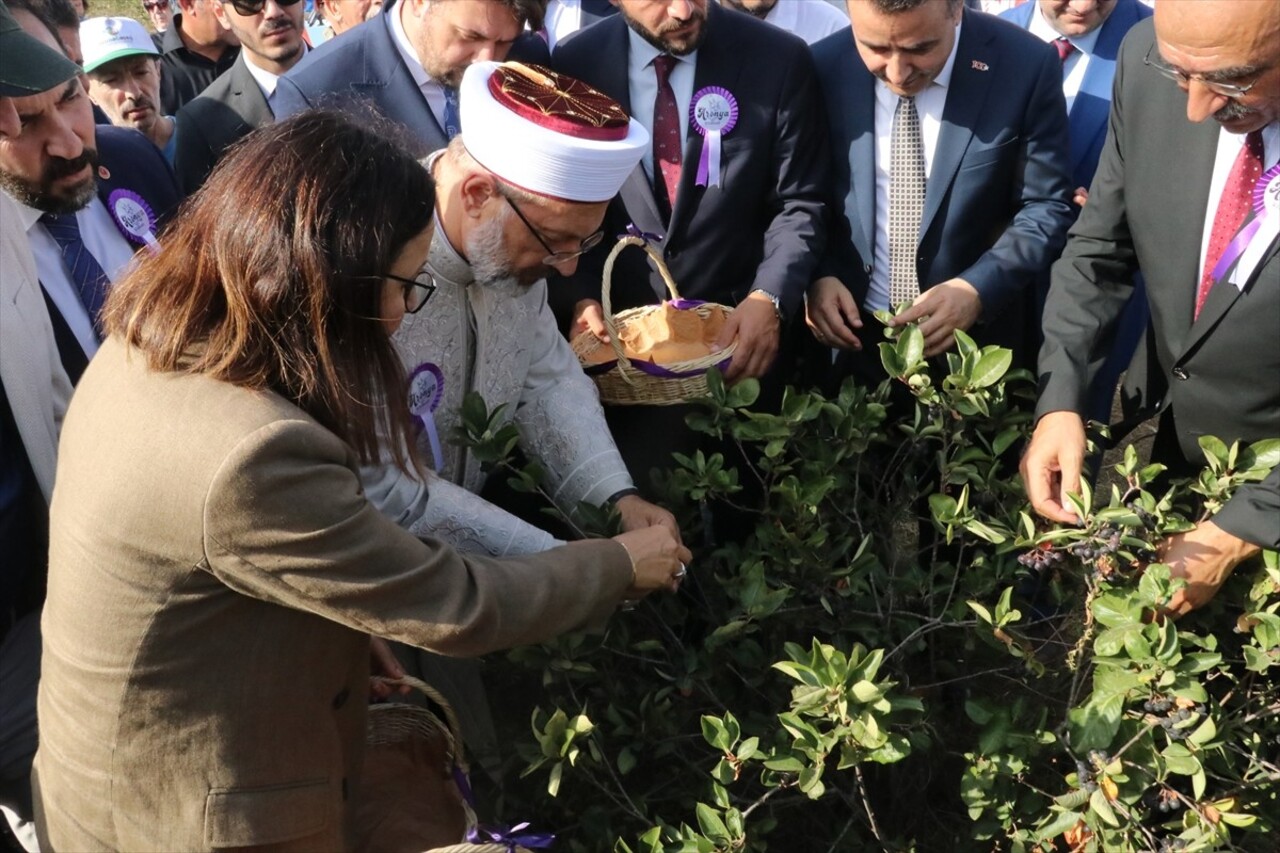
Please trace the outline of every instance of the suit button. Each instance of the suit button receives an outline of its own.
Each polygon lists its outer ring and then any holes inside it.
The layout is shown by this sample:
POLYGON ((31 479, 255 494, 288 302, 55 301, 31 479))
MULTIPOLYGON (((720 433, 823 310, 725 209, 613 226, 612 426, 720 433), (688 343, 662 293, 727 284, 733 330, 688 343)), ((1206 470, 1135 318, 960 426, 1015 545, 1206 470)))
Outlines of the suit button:
POLYGON ((332 701, 332 706, 334 710, 338 710, 342 708, 348 700, 350 692, 348 688, 344 688, 339 693, 335 695, 332 701))
POLYGON ((1189 374, 1182 367, 1176 367, 1171 371, 1174 377, 1180 380, 1185 380, 1189 379, 1189 374))
POLYGON ((870 264, 865 264, 863 269, 865 274, 870 275, 873 271, 873 266, 870 264))

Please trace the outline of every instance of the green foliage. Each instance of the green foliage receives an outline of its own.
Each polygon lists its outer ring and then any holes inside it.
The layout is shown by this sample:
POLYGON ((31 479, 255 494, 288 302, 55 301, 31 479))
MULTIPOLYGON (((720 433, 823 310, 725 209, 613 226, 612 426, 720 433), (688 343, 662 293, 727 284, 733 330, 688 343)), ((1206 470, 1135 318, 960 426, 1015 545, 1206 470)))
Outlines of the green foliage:
MULTIPOLYGON (((1142 465, 1131 447, 1109 483, 1076 499, 1081 524, 1071 528, 1039 525, 1027 506, 1013 462, 1030 429, 1031 377, 1011 369, 1008 351, 978 345, 961 333, 944 375, 930 374, 918 329, 907 327, 879 346, 892 380, 873 390, 846 383, 833 398, 791 388, 776 415, 751 410, 759 389, 753 381, 728 387, 713 373, 708 398, 688 423, 742 449, 753 464, 732 468, 720 452, 680 457, 664 483, 687 543, 703 543, 708 520, 724 507, 749 520, 734 542, 699 548, 680 596, 655 595, 613 620, 604 636, 572 636, 510 654, 509 671, 541 682, 531 731, 518 746, 527 784, 509 792, 508 811, 557 830, 563 850, 662 853, 702 851, 1014 850, 1018 851, 1267 850, 1280 813, 1280 699, 1274 685, 1280 658, 1280 560, 1272 551, 1241 567, 1211 604, 1175 623, 1157 614, 1185 584, 1157 561, 1163 537, 1192 527, 1280 461, 1280 440, 1233 447, 1205 438, 1207 469, 1192 483, 1165 483, 1160 465, 1142 465)), ((469 403, 464 430, 479 457, 537 485, 539 475, 506 462, 512 433, 498 414, 469 403)))

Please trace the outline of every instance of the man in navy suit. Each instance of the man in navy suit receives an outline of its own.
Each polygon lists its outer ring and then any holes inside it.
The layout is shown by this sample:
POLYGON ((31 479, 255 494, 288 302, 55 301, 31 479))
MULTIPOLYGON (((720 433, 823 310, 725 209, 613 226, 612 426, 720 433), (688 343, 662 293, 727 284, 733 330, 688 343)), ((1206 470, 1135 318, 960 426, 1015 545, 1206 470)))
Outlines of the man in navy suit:
POLYGON ((383 13, 313 51, 279 82, 273 102, 276 116, 282 118, 312 107, 340 107, 374 112, 406 127, 428 152, 445 147, 458 130, 457 88, 467 67, 473 62, 512 59, 547 64, 546 44, 534 34, 521 35, 525 25, 540 29, 545 4, 539 0, 403 0, 385 7, 383 13))
POLYGON ((1020 364, 1030 367, 1038 324, 1033 310, 1035 281, 1060 253, 1073 215, 1068 160, 1067 120, 1057 53, 1033 36, 991 16, 965 11, 961 0, 852 0, 848 5, 854 34, 838 33, 813 46, 829 116, 835 167, 835 224, 821 272, 808 293, 808 321, 820 343, 837 349, 835 379, 852 374, 873 385, 883 379, 870 312, 897 309, 890 325, 920 324, 928 357, 953 347, 955 330, 966 330, 981 343, 1009 346, 1020 364))
MULTIPOLYGON (((620 14, 601 21, 562 44, 553 55, 554 67, 605 92, 649 130, 655 146, 628 179, 606 216, 605 233, 616 236, 632 223, 652 235, 684 297, 718 302, 735 307, 717 344, 738 343, 726 379, 761 378, 765 404, 778 400, 788 365, 786 323, 796 317, 826 238, 824 207, 829 157, 812 58, 803 40, 753 18, 703 0, 654 4, 639 0, 618 0, 620 14), (737 119, 720 130, 719 174, 711 174, 711 137, 693 114, 716 99, 733 104, 737 119)), ((682 407, 608 407, 611 430, 636 482, 647 483, 651 468, 669 468, 671 451, 688 452, 697 442, 684 424, 682 407)), ((604 244, 583 257, 575 274, 550 285, 551 303, 562 325, 604 333, 600 301, 603 263, 612 246, 604 244)), ((662 301, 667 290, 640 251, 620 254, 612 276, 611 300, 614 311, 662 301)))
MULTIPOLYGON (((1152 15, 1151 9, 1136 0, 1035 0, 1004 12, 1000 15, 1058 48, 1063 70, 1063 89, 1069 116, 1072 179, 1075 186, 1075 200, 1078 206, 1085 204, 1106 136, 1116 61, 1121 42, 1132 26, 1152 15)), ((1108 421, 1117 381, 1131 359, 1146 326, 1148 314, 1144 286, 1139 278, 1106 362, 1091 386, 1089 413, 1094 420, 1108 421)), ((1047 270, 1040 283, 1038 298, 1041 309, 1048 286, 1047 270)))
POLYGON ((65 60, 51 26, 26 11, 12 17, 2 6, 3 60, 18 62, 20 86, 6 69, 0 97, 0 212, 4 228, 0 269, 0 555, 0 678, 5 682, 0 710, 0 804, 25 819, 31 815, 28 775, 35 748, 35 698, 40 648, 38 620, 47 563, 47 505, 55 471, 57 435, 73 384, 99 343, 94 314, 110 281, 120 274, 138 245, 154 238, 162 218, 179 200, 174 178, 158 149, 136 130, 97 126, 76 66, 65 60), (13 40, 24 35, 39 43, 35 48, 13 40))

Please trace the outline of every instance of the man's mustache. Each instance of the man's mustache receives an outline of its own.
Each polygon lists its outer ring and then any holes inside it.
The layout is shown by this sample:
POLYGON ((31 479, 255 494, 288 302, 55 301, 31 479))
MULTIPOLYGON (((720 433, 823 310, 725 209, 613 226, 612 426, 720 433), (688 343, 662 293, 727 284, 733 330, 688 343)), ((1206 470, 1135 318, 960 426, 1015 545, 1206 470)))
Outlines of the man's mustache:
POLYGON ((45 181, 49 183, 81 172, 86 166, 95 167, 98 162, 97 150, 86 148, 79 157, 69 159, 58 157, 51 157, 49 162, 45 169, 45 181))

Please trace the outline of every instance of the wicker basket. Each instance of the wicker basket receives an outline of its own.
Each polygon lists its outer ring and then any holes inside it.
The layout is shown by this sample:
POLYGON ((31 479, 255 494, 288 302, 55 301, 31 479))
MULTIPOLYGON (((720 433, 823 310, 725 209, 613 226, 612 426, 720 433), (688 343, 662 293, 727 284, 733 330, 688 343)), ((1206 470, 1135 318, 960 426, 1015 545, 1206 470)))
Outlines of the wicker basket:
MULTIPOLYGON (((372 704, 367 716, 365 775, 361 788, 361 804, 357 814, 357 849, 372 851, 418 851, 422 853, 511 853, 511 846, 495 843, 471 843, 461 840, 478 823, 473 809, 455 783, 456 772, 468 773, 459 723, 449 703, 425 682, 407 676, 397 680, 379 679, 390 685, 409 685, 426 696, 440 710, 439 714, 421 706, 402 703, 372 704), (428 786, 419 787, 425 762, 429 767, 428 786), (425 838, 438 838, 442 833, 450 836, 447 841, 419 841, 425 838), (395 775, 404 768, 411 772, 395 775)), ((516 846, 515 851, 529 853, 525 848, 516 846)))
MULTIPOLYGON (((608 257, 604 268, 602 287, 602 309, 610 340, 607 345, 588 329, 574 337, 571 344, 584 369, 596 382, 602 403, 618 405, 674 405, 705 396, 708 391, 705 374, 710 367, 725 366, 736 348, 736 341, 724 350, 701 358, 658 365, 632 362, 625 354, 620 343, 619 330, 653 312, 661 310, 661 305, 641 306, 612 315, 610 294, 613 269, 619 253, 630 245, 644 248, 661 276, 673 300, 680 300, 680 295, 661 255, 642 237, 628 235, 621 238, 608 257), (601 363, 598 358, 601 348, 611 347, 616 360, 601 363)), ((704 322, 718 312, 726 317, 733 309, 716 303, 701 303, 689 309, 704 322)))

